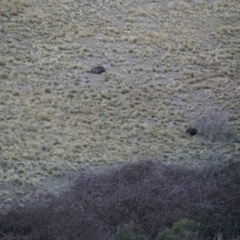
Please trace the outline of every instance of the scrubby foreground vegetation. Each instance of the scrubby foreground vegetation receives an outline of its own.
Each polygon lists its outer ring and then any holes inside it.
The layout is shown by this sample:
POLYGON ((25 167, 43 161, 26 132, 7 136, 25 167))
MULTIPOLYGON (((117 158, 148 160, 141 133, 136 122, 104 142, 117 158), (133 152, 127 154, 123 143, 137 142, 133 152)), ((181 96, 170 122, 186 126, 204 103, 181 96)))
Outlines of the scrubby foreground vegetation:
MULTIPOLYGON (((68 191, 58 196, 50 196, 43 205, 44 195, 25 207, 16 206, 4 214, 0 214, 0 239, 62 239, 86 239, 90 240, 111 239, 160 239, 170 232, 177 233, 183 228, 195 230, 199 225, 198 236, 194 235, 194 239, 212 239, 217 233, 221 233, 224 239, 236 239, 240 234, 240 161, 234 161, 225 165, 215 165, 201 169, 188 169, 180 166, 168 165, 153 161, 144 161, 146 162, 131 163, 108 169, 101 173, 81 173, 68 191)), ((179 239, 177 238, 165 238, 169 239, 179 239)))

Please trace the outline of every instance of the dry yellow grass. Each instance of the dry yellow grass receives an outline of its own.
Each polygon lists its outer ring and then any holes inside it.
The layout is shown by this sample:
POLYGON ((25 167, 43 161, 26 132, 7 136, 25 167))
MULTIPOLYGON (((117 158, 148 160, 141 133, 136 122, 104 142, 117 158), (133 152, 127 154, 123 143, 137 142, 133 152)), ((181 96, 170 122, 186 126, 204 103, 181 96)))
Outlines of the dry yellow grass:
POLYGON ((185 129, 200 116, 210 111, 227 116, 229 126, 238 134, 240 130, 239 120, 240 114, 238 100, 240 96, 239 86, 240 52, 239 37, 240 5, 238 1, 214 1, 206 3, 202 1, 171 1, 151 2, 144 0, 139 2, 122 0, 118 3, 107 1, 54 1, 2 0, 0 4, 0 107, 1 111, 0 124, 1 135, 0 140, 0 182, 4 184, 16 183, 20 185, 39 184, 49 175, 62 176, 64 172, 107 164, 111 164, 147 158, 157 157, 161 160, 170 163, 202 164, 206 160, 230 159, 240 155, 239 141, 232 142, 212 142, 196 137, 192 138, 185 135, 185 129), (100 75, 93 75, 88 72, 95 65, 104 65, 108 71, 100 75))

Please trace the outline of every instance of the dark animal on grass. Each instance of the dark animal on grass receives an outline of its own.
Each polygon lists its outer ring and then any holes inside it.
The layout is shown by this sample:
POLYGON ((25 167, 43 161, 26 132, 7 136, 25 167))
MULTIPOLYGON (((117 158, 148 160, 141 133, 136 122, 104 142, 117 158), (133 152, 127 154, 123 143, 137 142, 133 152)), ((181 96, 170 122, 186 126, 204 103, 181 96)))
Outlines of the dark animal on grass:
POLYGON ((106 70, 103 66, 100 66, 92 68, 90 72, 94 74, 100 74, 107 71, 106 70))
POLYGON ((186 133, 190 135, 191 136, 193 136, 197 134, 198 132, 196 128, 189 127, 186 131, 186 133))

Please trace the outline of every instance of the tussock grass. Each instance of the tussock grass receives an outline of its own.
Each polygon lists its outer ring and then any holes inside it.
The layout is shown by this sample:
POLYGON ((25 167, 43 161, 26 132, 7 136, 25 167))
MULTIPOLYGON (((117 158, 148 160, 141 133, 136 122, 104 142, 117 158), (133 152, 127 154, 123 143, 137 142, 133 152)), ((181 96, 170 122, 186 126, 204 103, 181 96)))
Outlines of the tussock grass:
POLYGON ((26 0, 12 0, 6 1, 8 0, 2 0, 0 4, 0 13, 1 19, 8 18, 12 17, 17 16, 20 14, 24 13, 26 8, 30 6, 26 0))
MULTIPOLYGON (((65 171, 71 168, 75 170, 91 166, 143 159, 150 156, 163 156, 162 161, 201 165, 212 156, 229 159, 239 154, 239 143, 230 141, 212 142, 207 145, 201 137, 189 138, 185 134, 185 130, 204 110, 217 108, 228 116, 230 128, 239 130, 239 113, 238 109, 239 87, 239 5, 238 1, 216 1, 209 3, 196 4, 192 1, 150 2, 144 0, 138 3, 134 1, 108 2, 104 3, 83 1, 32 1, 4 1, 0 3, 1 38, 0 81, 0 120, 1 136, 0 141, 1 157, 4 173, 0 175, 0 182, 7 184, 18 182, 19 188, 32 183, 42 181, 44 177, 56 176, 63 177, 65 171), (90 69, 100 64, 106 67, 107 72, 99 76, 88 73, 90 69), (223 149, 234 149, 227 152, 223 149)), ((226 135, 225 129, 220 128, 219 134, 226 135)))

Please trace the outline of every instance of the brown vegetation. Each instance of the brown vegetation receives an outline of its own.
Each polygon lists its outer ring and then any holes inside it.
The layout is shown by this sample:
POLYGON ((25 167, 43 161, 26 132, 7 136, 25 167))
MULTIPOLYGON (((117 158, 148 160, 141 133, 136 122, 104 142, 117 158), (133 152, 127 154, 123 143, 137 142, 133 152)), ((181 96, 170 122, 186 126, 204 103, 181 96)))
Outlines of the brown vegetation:
POLYGON ((203 239, 212 239, 217 232, 221 232, 225 239, 232 239, 240 234, 240 203, 239 199, 240 193, 240 161, 234 161, 225 165, 215 165, 200 169, 189 169, 178 166, 170 166, 152 161, 146 161, 110 168, 102 173, 82 173, 67 192, 57 196, 44 196, 36 198, 32 197, 36 201, 23 207, 16 206, 6 213, 0 215, 0 239, 73 239, 87 239, 91 240, 110 239, 116 232, 119 227, 132 222, 140 234, 143 234, 154 240, 158 233, 184 217, 200 223, 201 229, 200 234, 203 239))

